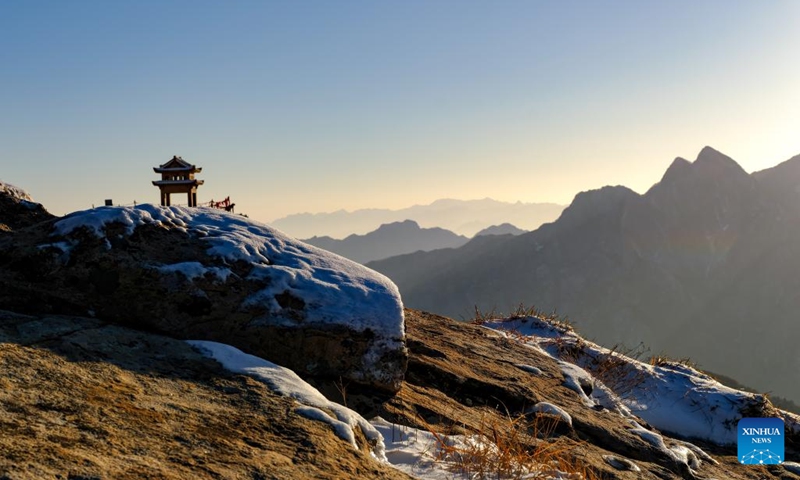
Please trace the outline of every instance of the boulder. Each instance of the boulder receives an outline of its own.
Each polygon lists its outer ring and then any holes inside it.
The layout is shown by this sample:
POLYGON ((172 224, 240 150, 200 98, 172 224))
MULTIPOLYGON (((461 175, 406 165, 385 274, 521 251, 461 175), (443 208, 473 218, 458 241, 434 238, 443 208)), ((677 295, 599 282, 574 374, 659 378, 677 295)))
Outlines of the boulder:
POLYGON ((241 216, 211 209, 142 205, 134 207, 101 207, 46 221, 0 238, 0 308, 29 313, 88 315, 131 327, 167 334, 178 338, 212 340, 232 345, 308 376, 349 381, 391 391, 399 389, 407 363, 402 302, 396 286, 385 277, 362 266, 289 237, 276 230, 241 216))

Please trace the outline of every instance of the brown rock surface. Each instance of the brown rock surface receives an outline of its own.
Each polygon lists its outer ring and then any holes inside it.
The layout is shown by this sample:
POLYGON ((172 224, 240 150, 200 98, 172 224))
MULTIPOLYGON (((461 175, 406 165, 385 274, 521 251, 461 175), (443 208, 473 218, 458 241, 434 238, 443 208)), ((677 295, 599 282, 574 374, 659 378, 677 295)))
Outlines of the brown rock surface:
POLYGON ((294 413, 293 400, 273 394, 264 384, 242 375, 232 375, 193 350, 185 342, 103 323, 97 320, 73 317, 30 317, 0 311, 0 478, 11 480, 56 478, 89 479, 371 479, 376 478, 401 479, 409 477, 372 459, 363 441, 359 452, 335 435, 329 425, 307 419, 294 413))

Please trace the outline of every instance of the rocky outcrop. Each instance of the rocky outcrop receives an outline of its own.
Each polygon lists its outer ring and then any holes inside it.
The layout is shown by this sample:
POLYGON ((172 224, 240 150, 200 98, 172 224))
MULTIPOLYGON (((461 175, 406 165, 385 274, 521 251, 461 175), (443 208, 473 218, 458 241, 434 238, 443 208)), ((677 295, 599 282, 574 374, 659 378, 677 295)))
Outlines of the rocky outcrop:
MULTIPOLYGON (((46 478, 111 480, 116 479, 339 479, 405 479, 409 477, 374 459, 367 448, 355 449, 337 437, 329 425, 297 415, 294 400, 274 393, 263 383, 247 376, 231 374, 214 361, 207 359, 183 341, 117 326, 96 319, 61 316, 26 316, 0 311, 0 478, 8 480, 38 480, 46 478)), ((366 447, 364 436, 356 436, 362 447, 366 447)))
POLYGON ((25 191, 12 185, 0 182, 0 235, 21 228, 27 227, 46 220, 54 218, 50 213, 46 211, 42 205, 33 201, 32 197, 25 191))
POLYGON ((0 308, 22 312, 93 316, 118 324, 184 338, 212 340, 236 346, 244 351, 275 361, 304 375, 344 379, 392 391, 399 387, 407 361, 401 300, 394 284, 381 275, 352 262, 300 242, 266 226, 235 215, 214 210, 144 205, 137 207, 105 207, 74 213, 62 219, 52 219, 0 238, 0 308))
MULTIPOLYGON (((540 349, 523 344, 515 335, 504 335, 481 326, 462 323, 421 311, 406 310, 410 359, 406 380, 398 393, 390 398, 349 393, 347 400, 365 410, 371 406, 383 417, 404 425, 457 433, 480 432, 517 439, 533 451, 542 445, 536 437, 520 435, 519 428, 525 432, 546 430, 551 451, 560 451, 596 478, 613 479, 731 479, 800 478, 781 466, 743 466, 738 462, 736 445, 718 445, 689 435, 683 436, 660 432, 639 418, 638 426, 651 434, 645 435, 632 424, 629 417, 600 404, 587 405, 586 396, 600 396, 593 389, 600 391, 600 381, 594 377, 571 387, 564 364, 546 354, 540 349), (648 438, 662 438, 668 449, 657 448, 648 438), (673 453, 686 447, 694 452, 684 459, 673 453), (547 418, 546 429, 536 418, 541 410, 547 418), (557 416, 546 414, 552 405, 562 412, 557 416), (558 417, 566 412, 572 423, 564 422, 558 417)), ((717 408, 712 401, 705 405, 687 403, 682 406, 701 417, 712 417, 717 408)), ((799 439, 796 432, 786 438, 787 459, 797 458, 799 439)), ((621 376, 616 379, 621 382, 633 380, 621 376)), ((614 379, 613 370, 607 379, 614 379)), ((755 411, 741 412, 756 415, 755 411)))

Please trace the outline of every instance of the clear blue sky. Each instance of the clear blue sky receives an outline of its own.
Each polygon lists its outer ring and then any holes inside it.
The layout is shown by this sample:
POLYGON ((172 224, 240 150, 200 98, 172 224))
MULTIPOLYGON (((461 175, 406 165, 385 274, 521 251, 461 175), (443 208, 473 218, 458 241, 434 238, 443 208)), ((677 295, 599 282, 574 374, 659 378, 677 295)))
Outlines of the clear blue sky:
POLYGON ((657 181, 676 155, 692 159, 707 144, 735 158, 748 171, 769 167, 800 152, 800 2, 794 1, 444 1, 340 2, 102 1, 0 2, 0 179, 24 188, 59 215, 113 198, 118 203, 158 201, 151 168, 178 154, 204 168, 199 201, 231 195, 241 211, 266 221, 294 212, 377 207, 397 208, 445 197, 567 202, 579 191, 619 183, 641 192, 657 181))

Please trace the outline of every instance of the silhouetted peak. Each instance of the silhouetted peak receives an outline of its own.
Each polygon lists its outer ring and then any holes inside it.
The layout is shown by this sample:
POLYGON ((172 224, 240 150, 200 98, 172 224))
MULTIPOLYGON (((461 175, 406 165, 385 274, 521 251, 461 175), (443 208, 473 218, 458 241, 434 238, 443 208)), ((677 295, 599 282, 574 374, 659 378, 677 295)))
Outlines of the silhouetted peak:
POLYGON ((712 169, 715 171, 720 171, 724 169, 729 169, 734 170, 746 175, 747 174, 738 163, 731 158, 712 148, 712 147, 707 146, 702 149, 694 163, 694 168, 707 169, 712 169))
POLYGON ((720 183, 731 185, 745 186, 752 182, 750 177, 739 164, 729 157, 711 147, 705 146, 699 153, 696 160, 692 163, 681 157, 675 159, 665 173, 660 182, 654 185, 644 196, 651 198, 661 192, 672 191, 673 188, 698 190, 717 188, 720 183))

